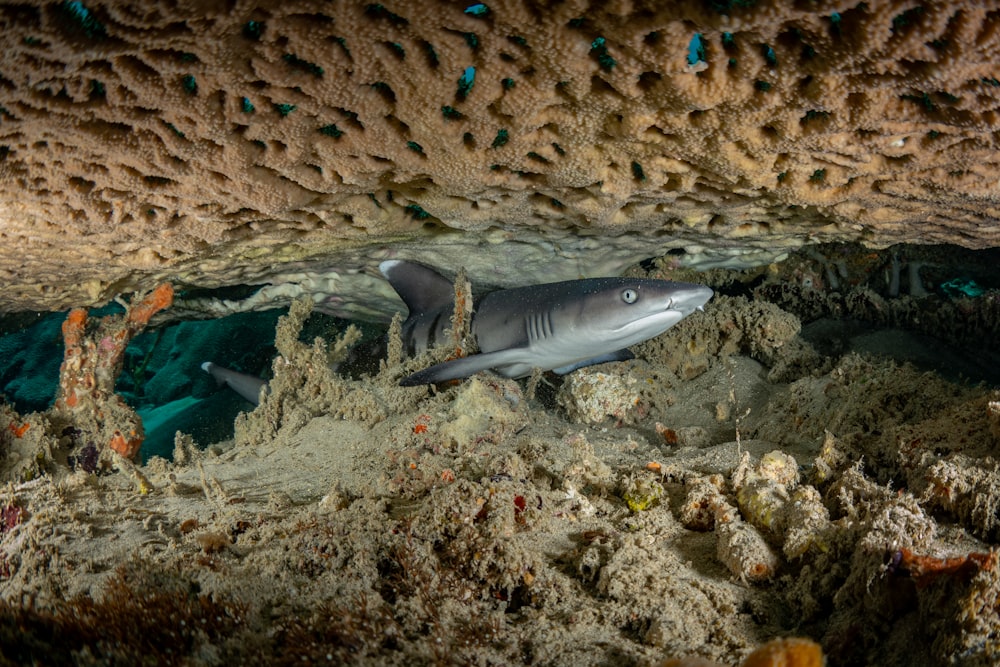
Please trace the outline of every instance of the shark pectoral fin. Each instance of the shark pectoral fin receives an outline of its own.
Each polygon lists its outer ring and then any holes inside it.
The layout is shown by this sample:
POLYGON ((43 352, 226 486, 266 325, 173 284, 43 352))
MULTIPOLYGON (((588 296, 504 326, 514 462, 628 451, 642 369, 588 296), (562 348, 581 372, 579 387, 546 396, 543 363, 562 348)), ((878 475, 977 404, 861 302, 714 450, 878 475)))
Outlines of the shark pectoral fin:
POLYGON ((633 353, 626 349, 622 349, 616 351, 553 369, 553 372, 559 375, 564 375, 580 368, 603 363, 615 361, 626 361, 635 358, 633 353))
POLYGON ((400 386, 417 386, 427 384, 434 384, 451 380, 466 378, 478 372, 504 366, 518 361, 524 355, 521 351, 515 348, 492 352, 476 354, 465 357, 439 363, 407 376, 400 381, 400 386))

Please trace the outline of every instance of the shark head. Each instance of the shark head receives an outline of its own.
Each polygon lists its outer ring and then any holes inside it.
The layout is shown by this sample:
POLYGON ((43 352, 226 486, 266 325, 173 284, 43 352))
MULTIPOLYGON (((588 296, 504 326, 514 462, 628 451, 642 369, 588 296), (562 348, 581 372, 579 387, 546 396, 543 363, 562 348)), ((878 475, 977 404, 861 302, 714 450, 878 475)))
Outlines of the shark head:
POLYGON ((581 288, 574 299, 562 301, 553 312, 553 319, 564 333, 562 342, 576 342, 586 353, 597 340, 604 348, 619 349, 631 346, 659 335, 705 305, 713 295, 712 289, 703 285, 650 279, 604 278, 576 282, 581 288))
POLYGON ((538 285, 495 292, 484 297, 477 308, 473 326, 481 352, 493 354, 489 361, 497 372, 510 377, 521 377, 536 368, 563 373, 575 368, 612 359, 632 358, 626 348, 659 335, 705 304, 713 294, 711 289, 702 285, 647 279, 619 278, 595 278, 538 285))

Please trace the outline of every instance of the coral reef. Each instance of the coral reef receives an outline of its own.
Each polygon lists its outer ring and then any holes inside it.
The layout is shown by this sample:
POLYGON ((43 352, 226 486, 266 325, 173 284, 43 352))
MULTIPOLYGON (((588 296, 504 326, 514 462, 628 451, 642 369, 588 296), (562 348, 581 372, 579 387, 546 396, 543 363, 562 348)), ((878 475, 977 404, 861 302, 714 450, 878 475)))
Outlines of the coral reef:
POLYGON ((734 354, 743 353, 770 366, 774 365, 785 344, 798 334, 801 326, 797 317, 766 301, 751 301, 743 297, 715 296, 711 306, 695 324, 687 325, 683 322, 663 334, 638 346, 639 354, 664 366, 683 379, 691 379, 706 371, 713 364, 721 362, 734 354))
MULTIPOLYGON (((89 326, 87 310, 80 308, 70 310, 62 329, 65 349, 56 399, 47 416, 57 433, 65 430, 80 450, 74 453, 77 458, 89 456, 99 457, 107 448, 127 459, 132 459, 138 454, 144 435, 141 419, 115 392, 115 383, 122 369, 126 347, 133 337, 144 329, 153 315, 171 304, 174 290, 170 284, 163 284, 149 293, 134 296, 124 315, 103 316, 93 328, 89 326)), ((81 459, 81 466, 90 466, 81 459)))
MULTIPOLYGON (((720 251, 719 260, 758 263, 808 241, 856 240, 875 246, 932 240, 985 248, 996 243, 994 116, 1000 91, 992 55, 1000 42, 997 13, 987 4, 906 2, 791 4, 784 2, 564 3, 551 7, 520 0, 498 0, 473 13, 451 2, 338 4, 301 0, 270 7, 148 0, 130 5, 94 0, 0 7, 3 30, 12 37, 4 61, 5 99, 0 111, 0 185, 6 241, 0 249, 0 310, 57 308, 103 302, 114 294, 168 279, 189 286, 279 283, 277 273, 333 270, 345 278, 385 253, 431 251, 439 264, 466 264, 475 285, 493 274, 509 284, 539 278, 556 256, 580 272, 610 262, 609 271, 670 248, 720 251)), ((341 296, 370 282, 344 280, 341 296)))
POLYGON ((176 664, 212 656, 219 662, 231 651, 224 648, 225 640, 244 624, 245 605, 233 599, 220 599, 193 591, 177 573, 153 572, 143 568, 127 569, 123 567, 114 573, 98 599, 80 595, 49 608, 15 605, 0 601, 0 657, 9 664, 28 664, 37 662, 42 657, 52 664, 70 664, 84 662, 95 664, 176 664))
MULTIPOLYGON (((271 392, 239 422, 236 439, 202 448, 178 434, 173 461, 155 457, 134 471, 149 481, 137 488, 131 476, 71 471, 64 458, 69 440, 42 412, 22 416, 0 403, 0 445, 6 485, 0 494, 0 647, 0 656, 13 662, 47 649, 62 661, 232 663, 256 659, 279 665, 303 662, 598 665, 822 664, 926 665, 995 663, 1000 589, 996 483, 997 391, 951 380, 901 362, 845 348, 828 359, 817 353, 795 314, 733 295, 678 325, 672 358, 664 345, 643 346, 634 360, 585 370, 583 384, 546 376, 522 383, 485 374, 438 387, 398 387, 400 377, 455 352, 456 339, 418 359, 402 359, 398 318, 388 337, 389 356, 371 374, 348 378, 332 370, 358 335, 340 322, 329 342, 316 338, 308 300, 299 300, 277 324, 271 392), (596 407, 591 422, 567 400, 596 407), (164 615, 184 622, 171 629, 164 615)), ((69 331, 74 360, 100 345, 94 334, 128 326, 128 314, 69 331)), ((731 286, 805 264, 709 276, 731 286)), ((81 380, 69 379, 59 396, 92 400, 81 380)), ((844 291, 853 269, 831 265, 844 291)), ((907 347, 913 334, 896 331, 897 348, 907 347)))
POLYGON ((799 252, 765 272, 745 275, 742 279, 755 296, 798 316, 806 324, 822 318, 855 320, 882 328, 897 327, 929 334, 955 344, 974 346, 995 353, 1000 327, 1000 301, 995 268, 997 260, 996 251, 970 252, 957 247, 900 245, 879 253, 855 244, 833 244, 815 246, 799 252), (904 294, 899 287, 900 258, 906 258, 910 266, 919 265, 920 271, 909 276, 904 294))

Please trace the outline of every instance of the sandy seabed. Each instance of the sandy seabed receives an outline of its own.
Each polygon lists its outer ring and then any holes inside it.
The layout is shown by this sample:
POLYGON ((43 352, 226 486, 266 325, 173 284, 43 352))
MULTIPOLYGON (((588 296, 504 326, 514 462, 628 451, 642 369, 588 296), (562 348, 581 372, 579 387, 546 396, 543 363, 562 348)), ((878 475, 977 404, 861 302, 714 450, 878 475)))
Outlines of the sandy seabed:
POLYGON ((332 373, 327 362, 336 346, 295 340, 306 313, 294 311, 279 324, 272 390, 257 409, 237 419, 235 439, 203 449, 179 434, 173 458, 91 474, 70 469, 39 428, 3 435, 5 485, 0 498, 0 655, 6 664, 433 664, 652 665, 673 658, 734 664, 774 637, 805 636, 821 642, 830 665, 994 665, 1000 658, 1000 567, 993 549, 1000 529, 1000 472, 993 454, 997 441, 996 393, 984 386, 952 380, 876 352, 927 351, 922 338, 895 330, 839 331, 839 347, 818 352, 794 316, 770 304, 719 296, 702 312, 637 349, 634 361, 582 369, 562 380, 512 381, 485 374, 442 389, 397 387, 398 378, 429 361, 388 362, 375 377, 349 381, 332 373), (28 481, 16 473, 45 452, 44 474, 28 481))

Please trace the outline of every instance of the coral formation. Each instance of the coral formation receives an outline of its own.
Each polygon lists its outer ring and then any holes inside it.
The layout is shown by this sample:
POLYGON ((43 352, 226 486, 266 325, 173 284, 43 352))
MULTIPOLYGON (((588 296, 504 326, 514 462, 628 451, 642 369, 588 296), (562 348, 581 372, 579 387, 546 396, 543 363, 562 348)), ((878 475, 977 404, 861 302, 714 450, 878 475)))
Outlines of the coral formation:
POLYGON ((897 327, 926 333, 956 344, 972 344, 990 351, 995 350, 1000 328, 1000 301, 997 297, 996 250, 973 252, 950 246, 925 247, 910 245, 895 246, 883 252, 875 252, 856 244, 834 244, 815 246, 792 254, 786 261, 772 266, 766 271, 743 276, 744 283, 751 283, 754 296, 798 316, 805 324, 823 318, 856 320, 880 327, 897 327), (922 267, 917 286, 906 285, 905 294, 898 291, 898 262, 901 257, 922 267))
POLYGON ((89 327, 87 309, 77 308, 70 311, 62 328, 65 349, 56 399, 48 415, 54 429, 70 429, 74 442, 82 449, 93 448, 97 457, 107 448, 130 460, 138 454, 144 435, 141 419, 115 392, 115 383, 122 369, 126 348, 133 337, 144 329, 152 316, 172 303, 174 290, 170 284, 163 284, 148 294, 135 296, 127 306, 125 314, 104 316, 95 327, 89 327))
MULTIPOLYGON (((571 387, 572 376, 519 382, 485 374, 440 387, 398 387, 398 381, 419 366, 454 353, 455 339, 419 359, 403 360, 398 318, 389 332, 389 356, 368 375, 342 376, 330 367, 343 359, 358 333, 338 322, 329 342, 312 336, 320 327, 307 300, 298 300, 277 326, 271 391, 256 409, 240 419, 236 439, 202 449, 179 433, 172 462, 156 457, 134 471, 149 481, 137 489, 127 475, 84 473, 96 461, 75 450, 73 472, 63 457, 77 427, 39 412, 23 416, 0 402, 0 458, 6 486, 0 497, 0 635, 0 656, 14 661, 59 641, 51 654, 64 661, 161 661, 219 664, 265 658, 273 664, 331 661, 344 663, 639 664, 822 664, 938 665, 995 663, 1000 576, 993 542, 997 539, 996 390, 959 382, 845 346, 828 358, 818 355, 796 315, 733 295, 678 325, 673 360, 663 346, 643 346, 635 360, 588 370, 592 382, 585 392, 571 387), (626 414, 608 416, 605 402, 593 424, 557 402, 568 397, 628 397, 626 414), (165 636, 165 614, 186 624, 165 636)), ((127 314, 68 331, 74 360, 101 342, 94 334, 127 325, 127 314)), ((717 285, 768 284, 771 275, 808 266, 796 255, 789 264, 754 272, 712 272, 717 285)), ((845 291, 856 265, 823 256, 845 291)), ((88 398, 82 380, 63 380, 60 400, 88 398)), ((928 260, 919 276, 929 289, 938 282, 928 260)), ((812 291, 830 277, 813 265, 812 291)), ((887 304, 915 298, 902 288, 887 304)), ((903 332, 894 332, 899 349, 912 342, 903 332)), ((950 298, 933 290, 920 303, 950 298)))
POLYGON ((635 387, 637 380, 630 375, 616 371, 604 372, 594 367, 588 367, 574 372, 568 376, 562 386, 557 399, 572 420, 587 423, 599 423, 610 417, 620 421, 630 418, 640 404, 640 394, 635 387))
POLYGON ((423 241, 455 261, 465 256, 474 284, 497 270, 493 251, 470 253, 487 229, 530 250, 502 271, 535 271, 554 256, 569 257, 585 269, 626 247, 629 231, 657 235, 656 248, 767 250, 826 240, 860 240, 869 245, 936 240, 983 248, 996 243, 994 115, 1000 93, 993 56, 1000 40, 996 10, 968 3, 838 2, 800 6, 784 2, 564 3, 550 7, 520 0, 493 1, 477 14, 451 2, 337 4, 300 0, 266 8, 248 2, 219 8, 196 2, 90 2, 0 6, 3 31, 12 37, 3 61, 4 103, 0 110, 0 191, 4 200, 0 309, 47 309, 99 302, 153 280, 202 285, 265 283, 282 269, 362 269, 376 249, 423 241))
POLYGON ((227 638, 244 624, 245 604, 230 598, 222 599, 193 590, 175 573, 155 573, 141 567, 127 570, 123 567, 116 571, 97 600, 82 594, 52 607, 18 606, 0 601, 0 657, 9 664, 29 664, 38 661, 43 654, 51 664, 72 664, 82 660, 97 664, 175 664, 204 658, 207 653, 219 660, 232 651, 222 648, 227 638))

